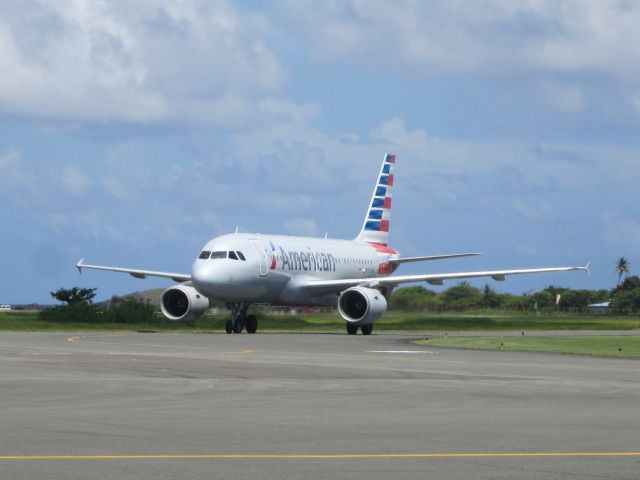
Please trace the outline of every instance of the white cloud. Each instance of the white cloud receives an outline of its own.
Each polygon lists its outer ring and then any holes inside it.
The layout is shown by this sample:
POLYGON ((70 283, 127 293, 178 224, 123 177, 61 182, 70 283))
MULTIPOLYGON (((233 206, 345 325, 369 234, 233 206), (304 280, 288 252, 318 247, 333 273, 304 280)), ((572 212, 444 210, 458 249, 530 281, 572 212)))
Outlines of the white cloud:
POLYGON ((390 142, 396 148, 400 148, 411 151, 424 151, 427 147, 427 135, 425 130, 418 129, 411 131, 407 130, 404 120, 398 117, 395 117, 389 120, 384 121, 370 130, 369 135, 373 140, 385 142, 390 142))
POLYGON ((583 90, 580 86, 565 83, 551 82, 545 82, 542 87, 543 91, 550 103, 556 107, 559 110, 567 112, 575 112, 581 110, 584 106, 586 102, 583 90))
POLYGON ((380 59, 385 58, 384 69, 399 65, 415 70, 426 68, 438 71, 478 71, 493 75, 502 75, 508 72, 526 75, 526 71, 542 69, 548 72, 567 72, 614 73, 619 76, 631 71, 640 76, 640 31, 636 28, 640 15, 640 5, 634 2, 566 1, 561 2, 532 0, 521 2, 499 0, 477 3, 462 1, 442 1, 424 2, 409 0, 391 2, 382 0, 354 0, 347 2, 313 2, 296 0, 285 2, 285 10, 298 26, 300 37, 308 41, 320 59, 343 58, 380 67, 380 59))
POLYGON ((47 214, 43 219, 44 223, 55 231, 67 231, 71 229, 83 236, 95 239, 112 241, 119 244, 134 245, 138 245, 136 237, 128 232, 126 233, 115 227, 107 220, 103 218, 97 210, 80 213, 68 213, 58 212, 47 214))
POLYGON ((190 213, 183 216, 180 220, 181 225, 192 229, 195 227, 201 227, 208 230, 212 230, 216 233, 222 231, 223 226, 220 222, 219 216, 212 212, 206 211, 196 213, 190 213))
POLYGON ((65 167, 62 173, 62 184, 65 191, 72 195, 79 195, 85 192, 92 182, 82 171, 74 167, 65 167))
POLYGON ((100 2, 52 1, 5 4, 0 25, 0 110, 11 113, 102 122, 121 121, 141 123, 178 120, 232 128, 247 121, 257 99, 276 91, 283 85, 284 69, 264 40, 264 27, 230 3, 198 1, 160 4, 143 0, 122 3, 100 2))
POLYGON ((448 76, 458 79, 468 77, 489 82, 501 93, 515 91, 528 96, 534 95, 560 111, 573 112, 583 108, 588 103, 600 102, 623 112, 633 106, 620 92, 634 92, 640 78, 640 2, 531 0, 516 2, 509 0, 491 0, 483 2, 454 1, 378 0, 355 0, 340 2, 321 2, 291 0, 284 2, 284 17, 289 19, 287 27, 294 31, 298 42, 308 49, 317 63, 323 66, 338 64, 368 68, 380 74, 413 82, 428 77, 448 76))
POLYGON ((265 206, 266 210, 280 213, 304 210, 310 209, 312 204, 312 199, 307 196, 298 194, 294 195, 278 192, 273 192, 262 195, 260 195, 258 201, 265 206))
POLYGON ((289 221, 285 222, 284 227, 288 233, 295 235, 300 235, 313 236, 317 235, 317 226, 316 222, 312 219, 308 218, 296 218, 289 221))
POLYGON ((19 152, 13 151, 10 151, 0 154, 0 170, 1 174, 0 185, 0 199, 9 204, 22 207, 26 206, 37 197, 39 196, 38 183, 38 177, 26 166, 22 156, 19 152))

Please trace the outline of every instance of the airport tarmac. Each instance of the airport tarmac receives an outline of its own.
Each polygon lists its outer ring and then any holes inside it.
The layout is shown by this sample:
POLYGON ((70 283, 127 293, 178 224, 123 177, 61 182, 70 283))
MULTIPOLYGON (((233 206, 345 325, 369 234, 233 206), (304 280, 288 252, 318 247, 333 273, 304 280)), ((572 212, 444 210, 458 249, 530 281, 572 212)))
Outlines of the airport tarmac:
POLYGON ((343 479, 404 479, 427 478, 521 479, 558 478, 605 479, 638 479, 640 470, 640 361, 543 354, 452 350, 412 345, 409 341, 425 337, 416 334, 357 336, 322 334, 276 334, 240 335, 97 333, 93 334, 0 333, 0 479, 214 478, 343 479))

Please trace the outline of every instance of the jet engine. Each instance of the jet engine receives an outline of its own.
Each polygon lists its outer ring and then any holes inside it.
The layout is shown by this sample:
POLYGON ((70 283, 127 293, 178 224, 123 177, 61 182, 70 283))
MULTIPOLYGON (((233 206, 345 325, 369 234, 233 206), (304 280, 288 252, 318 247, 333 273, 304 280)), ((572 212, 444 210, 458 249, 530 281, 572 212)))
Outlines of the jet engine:
POLYGON ((161 301, 161 311, 169 320, 176 321, 189 321, 197 319, 205 313, 209 307, 209 299, 201 294, 192 286, 178 285, 168 289, 162 294, 161 301))
POLYGON ((372 324, 380 318, 385 312, 387 308, 387 302, 385 297, 380 291, 370 288, 356 286, 343 291, 340 296, 338 302, 338 310, 342 317, 348 322, 355 323, 363 325, 372 324))

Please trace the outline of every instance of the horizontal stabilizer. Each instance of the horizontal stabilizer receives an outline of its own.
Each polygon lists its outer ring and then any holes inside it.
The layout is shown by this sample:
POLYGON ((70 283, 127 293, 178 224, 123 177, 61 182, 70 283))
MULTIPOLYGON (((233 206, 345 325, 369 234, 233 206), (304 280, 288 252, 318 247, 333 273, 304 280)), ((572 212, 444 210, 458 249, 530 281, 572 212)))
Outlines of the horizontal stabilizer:
POLYGON ((388 263, 395 264, 400 264, 414 262, 427 261, 465 257, 481 255, 481 253, 462 253, 460 254, 453 254, 430 256, 408 257, 388 260, 388 263))

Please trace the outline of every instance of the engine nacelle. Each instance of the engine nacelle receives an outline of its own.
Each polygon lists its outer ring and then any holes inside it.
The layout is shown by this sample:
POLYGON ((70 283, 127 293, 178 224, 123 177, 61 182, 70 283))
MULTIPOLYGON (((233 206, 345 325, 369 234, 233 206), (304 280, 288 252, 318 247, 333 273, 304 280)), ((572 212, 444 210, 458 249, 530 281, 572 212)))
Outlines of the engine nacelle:
POLYGON ((387 303, 386 299, 382 293, 375 289, 357 286, 348 289, 341 293, 338 302, 338 309, 340 314, 347 322, 356 323, 361 325, 372 324, 380 318, 386 311, 387 307, 387 303))
POLYGON ((161 301, 161 310, 165 317, 173 321, 189 321, 194 320, 202 316, 209 309, 209 299, 198 292, 194 287, 183 285, 178 285, 168 289, 162 294, 161 301))

